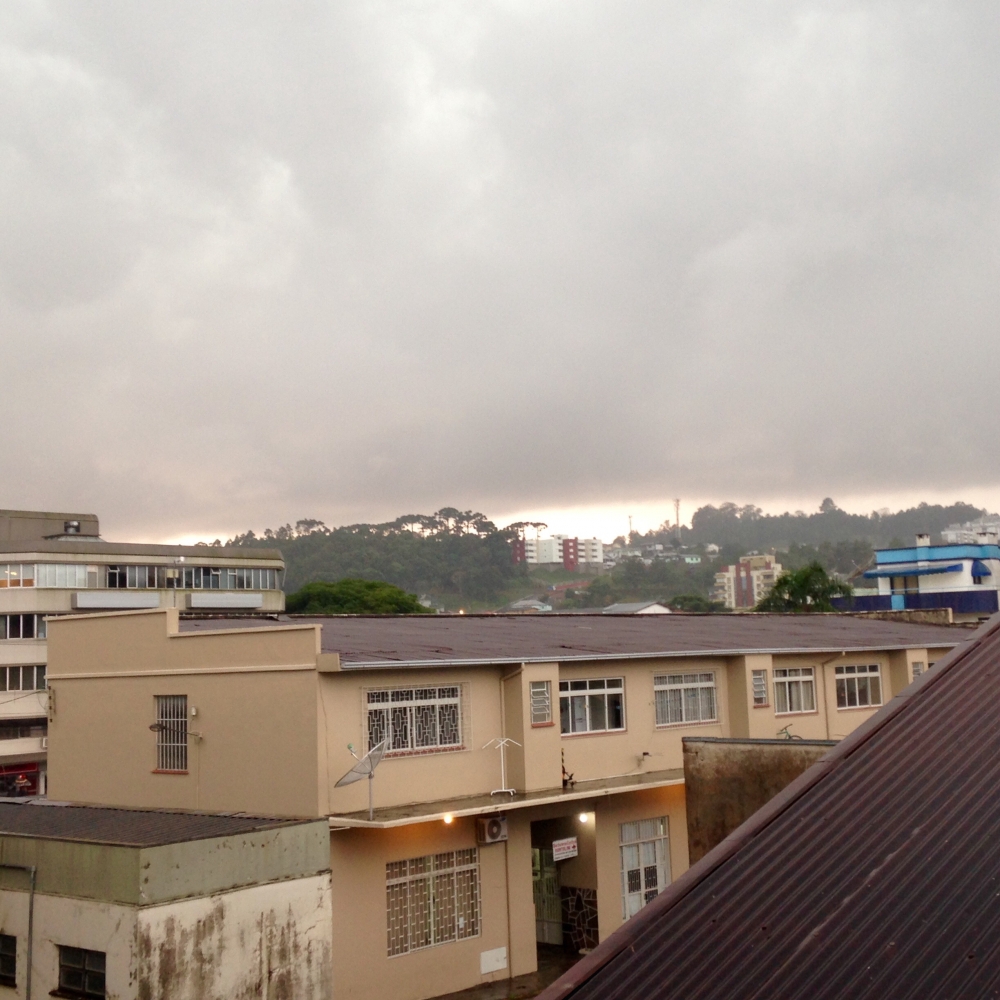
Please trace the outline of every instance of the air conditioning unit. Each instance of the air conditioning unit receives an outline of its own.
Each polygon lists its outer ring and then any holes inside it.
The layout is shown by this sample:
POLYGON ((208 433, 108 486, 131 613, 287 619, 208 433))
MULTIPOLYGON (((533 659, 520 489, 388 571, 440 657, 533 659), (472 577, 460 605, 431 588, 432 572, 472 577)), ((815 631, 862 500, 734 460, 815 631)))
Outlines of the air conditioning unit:
POLYGON ((490 816, 477 819, 477 842, 482 845, 497 843, 507 841, 508 837, 507 826, 507 820, 505 816, 490 816))
POLYGON ((41 749, 47 750, 48 746, 48 737, 41 737, 41 749))

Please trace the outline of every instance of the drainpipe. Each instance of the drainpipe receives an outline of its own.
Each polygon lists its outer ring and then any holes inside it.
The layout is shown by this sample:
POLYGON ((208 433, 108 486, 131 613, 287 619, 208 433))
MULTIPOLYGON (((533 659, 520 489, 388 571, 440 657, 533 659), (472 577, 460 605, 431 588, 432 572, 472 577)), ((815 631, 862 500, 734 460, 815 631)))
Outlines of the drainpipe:
POLYGON ((27 967, 25 983, 25 1000, 31 1000, 31 984, 33 953, 33 914, 36 883, 36 866, 29 866, 4 863, 0 863, 0 868, 27 871, 30 875, 27 956, 27 967))

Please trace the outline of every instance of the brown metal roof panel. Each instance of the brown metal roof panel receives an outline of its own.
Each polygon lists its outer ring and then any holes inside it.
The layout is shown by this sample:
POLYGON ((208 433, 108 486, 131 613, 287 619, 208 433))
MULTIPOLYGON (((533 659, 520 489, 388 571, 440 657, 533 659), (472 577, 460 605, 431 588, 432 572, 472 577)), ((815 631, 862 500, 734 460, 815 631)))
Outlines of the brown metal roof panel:
POLYGON ((801 785, 759 825, 752 819, 732 836, 746 839, 735 853, 719 862, 710 855, 691 874, 686 894, 667 892, 598 949, 575 975, 572 971, 543 996, 632 1000, 639 997, 727 998, 956 997, 993 995, 1000 987, 1000 837, 1000 720, 994 708, 1000 699, 1000 626, 995 621, 971 649, 958 651, 873 720, 795 783, 801 785))
POLYGON ((129 846, 148 846, 236 835, 306 822, 302 820, 173 811, 68 805, 51 803, 0 802, 0 834, 129 846))

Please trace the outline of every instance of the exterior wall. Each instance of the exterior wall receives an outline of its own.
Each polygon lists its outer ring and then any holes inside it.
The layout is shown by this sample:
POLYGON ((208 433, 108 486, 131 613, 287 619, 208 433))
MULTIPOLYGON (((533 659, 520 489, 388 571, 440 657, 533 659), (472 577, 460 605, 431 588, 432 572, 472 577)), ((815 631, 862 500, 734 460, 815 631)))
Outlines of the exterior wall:
MULTIPOLYGON (((226 1000, 237 997, 276 1000, 328 1000, 332 977, 330 931, 332 912, 329 874, 323 874, 145 908, 36 892, 35 900, 32 981, 33 996, 46 996, 58 987, 58 946, 63 945, 104 952, 107 957, 107 994, 110 1000, 226 1000)), ((18 989, 4 992, 23 998, 27 957, 28 893, 25 888, 0 892, 0 931, 18 937, 18 989)))
POLYGON ((700 657, 691 659, 674 658, 662 660, 624 661, 618 663, 562 664, 560 680, 623 676, 625 684, 625 732, 582 733, 560 737, 566 770, 578 781, 650 771, 682 768, 681 735, 729 736, 727 664, 724 658, 700 657), (718 722, 684 724, 656 727, 653 679, 655 674, 714 672, 716 680, 718 722))
POLYGON ((479 847, 481 932, 478 937, 436 945, 407 954, 388 957, 386 929, 386 863, 477 846, 475 819, 457 817, 452 824, 426 823, 383 830, 341 830, 330 833, 334 896, 349 903, 335 907, 333 918, 335 989, 338 1000, 359 1000, 371 996, 374 983, 380 994, 399 1000, 418 1000, 534 971, 536 964, 531 875, 530 826, 520 811, 508 815, 508 842, 479 847), (480 972, 480 954, 498 948, 507 948, 509 969, 484 975, 480 972), (513 919, 508 920, 507 871, 510 875, 510 913, 513 919))
POLYGON ((623 924, 620 839, 620 824, 634 820, 667 816, 668 822, 670 865, 670 878, 673 882, 689 867, 686 831, 686 811, 683 785, 639 791, 597 800, 594 805, 596 848, 598 919, 601 941, 623 924))
POLYGON ((74 521, 79 522, 79 534, 84 535, 99 535, 99 521, 96 515, 90 514, 3 510, 0 514, 0 542, 15 542, 38 541, 48 536, 62 534, 66 527, 67 522, 74 521))
POLYGON ((175 634, 176 612, 62 618, 51 622, 49 756, 56 781, 49 784, 49 797, 73 801, 136 806, 258 812, 265 815, 317 815, 316 649, 318 642, 316 627, 175 634), (156 736, 148 728, 155 720, 155 695, 187 694, 189 709, 198 713, 189 719, 189 730, 203 734, 189 740, 189 770, 186 774, 156 773, 156 736), (238 682, 228 671, 240 670, 238 682))
POLYGON ((132 970, 137 1000, 226 1000, 243 997, 273 1000, 329 1000, 333 992, 331 928, 333 908, 329 873, 140 909, 137 913, 132 970))
POLYGON ((826 753, 836 742, 830 741, 771 740, 767 741, 720 741, 689 739, 684 741, 684 766, 689 862, 694 864, 773 797, 826 753))
MULTIPOLYGON (((464 749, 386 757, 379 766, 374 782, 375 805, 379 807, 486 793, 500 787, 500 755, 497 749, 483 745, 502 734, 500 703, 501 669, 468 669, 361 672, 344 671, 318 674, 320 709, 324 722, 321 800, 327 803, 329 812, 340 814, 368 808, 367 780, 336 789, 334 784, 356 763, 346 745, 352 743, 359 757, 367 747, 365 691, 374 688, 415 687, 445 685, 461 685, 464 749)), ((515 748, 508 748, 508 761, 515 762, 515 748)))

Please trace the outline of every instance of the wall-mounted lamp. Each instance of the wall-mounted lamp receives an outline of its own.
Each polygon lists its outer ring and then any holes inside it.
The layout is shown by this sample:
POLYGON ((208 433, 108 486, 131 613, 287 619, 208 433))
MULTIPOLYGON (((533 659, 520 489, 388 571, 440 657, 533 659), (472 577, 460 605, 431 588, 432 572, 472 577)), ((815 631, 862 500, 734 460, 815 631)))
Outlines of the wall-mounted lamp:
POLYGON ((446 824, 451 824, 453 821, 453 816, 450 812, 443 815, 443 822, 446 824))
POLYGON ((588 820, 588 813, 579 813, 579 821, 582 823, 586 823, 588 820))

